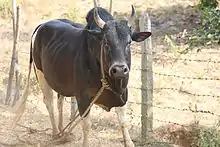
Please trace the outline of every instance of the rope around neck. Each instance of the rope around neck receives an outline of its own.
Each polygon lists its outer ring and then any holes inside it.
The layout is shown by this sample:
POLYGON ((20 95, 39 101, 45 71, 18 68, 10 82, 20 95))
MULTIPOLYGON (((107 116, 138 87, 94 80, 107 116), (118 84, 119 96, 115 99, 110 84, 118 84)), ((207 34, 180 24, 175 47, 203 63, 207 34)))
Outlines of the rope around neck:
MULTIPOLYGON (((79 113, 66 125, 62 131, 57 134, 57 136, 63 136, 65 131, 68 127, 69 129, 65 135, 67 135, 82 121, 91 108, 92 106, 97 100, 105 89, 111 90, 112 91, 111 87, 110 87, 106 78, 105 77, 104 71, 103 58, 103 45, 102 43, 101 48, 100 61, 101 69, 101 73, 102 77, 101 80, 102 85, 101 87, 95 96, 92 101, 83 114, 80 119, 75 122, 76 123, 72 125, 73 122, 80 116, 79 113)), ((67 136, 64 136, 64 138, 65 137, 67 136)))

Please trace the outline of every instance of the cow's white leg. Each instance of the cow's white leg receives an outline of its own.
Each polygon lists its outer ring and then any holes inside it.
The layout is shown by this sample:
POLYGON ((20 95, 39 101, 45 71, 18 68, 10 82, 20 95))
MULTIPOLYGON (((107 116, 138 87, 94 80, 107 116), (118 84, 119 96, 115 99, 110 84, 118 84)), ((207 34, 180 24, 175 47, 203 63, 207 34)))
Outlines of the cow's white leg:
POLYGON ((117 113, 119 124, 122 130, 122 131, 124 142, 125 147, 134 147, 134 145, 130 137, 127 126, 127 121, 128 123, 126 116, 126 105, 122 107, 117 107, 115 108, 115 112, 117 113))
POLYGON ((89 147, 89 140, 88 139, 91 126, 90 113, 90 111, 87 116, 83 119, 82 123, 83 133, 83 147, 89 147))
POLYGON ((53 135, 56 135, 58 132, 55 121, 54 112, 53 96, 53 92, 51 87, 48 84, 45 78, 44 79, 44 74, 39 70, 35 67, 36 71, 37 78, 42 91, 44 96, 44 102, 49 113, 49 116, 50 118, 53 131, 53 135))
POLYGON ((76 116, 78 105, 77 107, 77 102, 75 97, 71 97, 71 113, 70 120, 71 120, 76 116))
POLYGON ((60 95, 59 94, 57 101, 58 115, 58 127, 59 131, 62 131, 63 127, 63 104, 64 96, 60 95))

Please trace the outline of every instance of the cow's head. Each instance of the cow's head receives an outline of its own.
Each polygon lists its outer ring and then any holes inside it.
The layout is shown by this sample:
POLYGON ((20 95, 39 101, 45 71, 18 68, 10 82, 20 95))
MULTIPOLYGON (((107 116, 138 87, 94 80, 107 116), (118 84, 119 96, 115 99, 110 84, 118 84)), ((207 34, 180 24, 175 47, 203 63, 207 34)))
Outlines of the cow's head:
MULTIPOLYGON (((105 22, 100 16, 98 12, 97 8, 95 8, 93 17, 96 24, 97 24, 101 31, 91 31, 90 33, 100 42, 101 48, 103 51, 103 64, 105 75, 112 89, 113 90, 117 93, 123 93, 127 86, 128 82, 130 68, 131 60, 130 46, 132 41, 140 42, 143 41, 151 35, 151 32, 138 32, 133 29, 130 24, 132 24, 136 15, 135 12, 133 5, 132 7, 132 13, 130 18, 129 21, 125 20, 116 20, 112 19, 105 22)), ((98 60, 100 61, 100 57, 98 60)))

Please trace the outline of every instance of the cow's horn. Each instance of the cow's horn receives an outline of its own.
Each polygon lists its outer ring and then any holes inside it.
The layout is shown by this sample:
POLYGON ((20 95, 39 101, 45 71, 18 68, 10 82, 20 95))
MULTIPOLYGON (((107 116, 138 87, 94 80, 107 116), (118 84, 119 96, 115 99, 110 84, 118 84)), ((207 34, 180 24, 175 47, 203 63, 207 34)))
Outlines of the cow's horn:
POLYGON ((98 13, 98 9, 96 8, 95 7, 94 14, 94 19, 96 23, 99 27, 103 29, 103 28, 105 24, 105 23, 100 17, 98 13))
POLYGON ((129 19, 128 20, 128 25, 131 27, 136 18, 136 11, 133 5, 131 5, 132 9, 131 15, 129 19))

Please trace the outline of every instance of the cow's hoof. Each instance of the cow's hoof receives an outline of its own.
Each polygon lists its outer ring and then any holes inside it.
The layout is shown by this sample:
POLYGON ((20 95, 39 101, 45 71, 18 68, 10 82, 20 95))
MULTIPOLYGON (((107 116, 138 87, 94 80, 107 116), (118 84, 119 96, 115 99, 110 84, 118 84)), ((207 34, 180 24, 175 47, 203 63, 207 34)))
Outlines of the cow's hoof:
POLYGON ((54 140, 55 138, 55 140, 63 136, 62 134, 58 133, 59 134, 55 134, 51 137, 53 137, 54 140))
POLYGON ((58 134, 58 129, 54 129, 53 127, 52 132, 53 137, 54 136, 58 134))
POLYGON ((69 136, 70 134, 66 132, 60 132, 58 133, 53 135, 53 138, 56 139, 61 138, 65 138, 69 136))
POLYGON ((56 143, 61 144, 71 141, 71 139, 67 137, 69 136, 64 134, 61 136, 59 135, 61 134, 54 136, 54 138, 53 142, 56 143))

